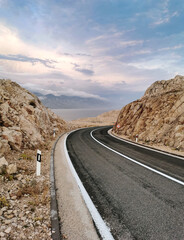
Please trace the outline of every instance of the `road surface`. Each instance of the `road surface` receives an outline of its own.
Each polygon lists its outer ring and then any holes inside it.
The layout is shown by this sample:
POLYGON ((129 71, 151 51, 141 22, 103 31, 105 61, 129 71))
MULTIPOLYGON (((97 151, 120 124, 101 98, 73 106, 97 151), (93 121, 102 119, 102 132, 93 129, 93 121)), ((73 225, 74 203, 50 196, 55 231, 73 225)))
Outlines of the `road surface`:
POLYGON ((67 139, 67 148, 69 155, 78 174, 95 205, 106 223, 110 228, 115 239, 136 239, 147 240, 151 239, 156 240, 175 239, 180 240, 184 239, 184 159, 173 157, 136 146, 119 140, 114 138, 107 133, 109 127, 103 127, 99 128, 91 128, 78 130, 70 134, 67 139), (118 152, 107 149, 105 146, 106 146, 118 152), (105 145, 104 147, 100 143, 105 145), (137 162, 142 164, 141 166, 137 162))

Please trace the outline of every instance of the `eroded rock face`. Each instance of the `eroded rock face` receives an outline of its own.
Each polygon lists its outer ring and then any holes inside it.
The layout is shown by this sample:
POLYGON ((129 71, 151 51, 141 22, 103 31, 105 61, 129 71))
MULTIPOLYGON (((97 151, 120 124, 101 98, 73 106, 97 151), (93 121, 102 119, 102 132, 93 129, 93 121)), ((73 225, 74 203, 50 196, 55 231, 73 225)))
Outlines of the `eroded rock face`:
POLYGON ((184 150, 184 76, 176 76, 175 78, 167 81, 158 81, 152 84, 146 91, 142 98, 127 105, 122 109, 118 117, 117 122, 120 126, 119 130, 114 126, 114 131, 120 135, 127 135, 130 139, 134 140, 137 133, 139 136, 139 140, 144 142, 155 143, 161 143, 163 144, 179 150, 184 150))
POLYGON ((62 119, 58 117, 48 109, 42 105, 39 99, 34 95, 26 90, 22 88, 16 83, 9 80, 0 80, 0 156, 2 156, 12 149, 18 151, 24 148, 28 148, 35 149, 39 144, 43 144, 46 138, 51 138, 54 128, 59 130, 64 129, 65 123, 62 119))

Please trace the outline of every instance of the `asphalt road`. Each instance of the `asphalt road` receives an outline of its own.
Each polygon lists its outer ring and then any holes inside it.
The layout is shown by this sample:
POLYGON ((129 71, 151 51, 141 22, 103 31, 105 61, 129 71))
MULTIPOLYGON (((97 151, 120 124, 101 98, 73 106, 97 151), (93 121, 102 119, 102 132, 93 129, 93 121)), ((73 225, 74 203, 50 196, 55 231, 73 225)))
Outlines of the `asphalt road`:
MULTIPOLYGON (((184 240, 184 186, 139 165, 107 149, 92 139, 90 132, 96 128, 88 128, 79 130, 70 134, 67 140, 67 147, 69 155, 78 174, 90 196, 102 217, 110 228, 115 239, 134 239, 147 240, 151 239, 156 240, 184 240)), ((108 135, 107 130, 110 128, 103 127, 93 132, 93 136, 99 141, 109 147, 146 165, 181 181, 184 181, 184 160, 151 151, 123 142, 108 135)))

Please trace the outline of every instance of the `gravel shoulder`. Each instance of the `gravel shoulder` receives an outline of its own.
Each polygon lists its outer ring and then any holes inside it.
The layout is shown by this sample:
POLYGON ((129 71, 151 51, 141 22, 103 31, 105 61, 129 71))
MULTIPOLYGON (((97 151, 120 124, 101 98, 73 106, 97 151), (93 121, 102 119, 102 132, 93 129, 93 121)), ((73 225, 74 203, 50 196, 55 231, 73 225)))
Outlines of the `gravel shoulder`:
POLYGON ((61 137, 56 146, 55 153, 55 174, 57 194, 59 216, 61 220, 61 230, 63 239, 88 240, 97 240, 99 239, 90 214, 81 195, 80 191, 76 182, 70 170, 67 160, 65 156, 64 147, 64 141, 66 134, 61 137))

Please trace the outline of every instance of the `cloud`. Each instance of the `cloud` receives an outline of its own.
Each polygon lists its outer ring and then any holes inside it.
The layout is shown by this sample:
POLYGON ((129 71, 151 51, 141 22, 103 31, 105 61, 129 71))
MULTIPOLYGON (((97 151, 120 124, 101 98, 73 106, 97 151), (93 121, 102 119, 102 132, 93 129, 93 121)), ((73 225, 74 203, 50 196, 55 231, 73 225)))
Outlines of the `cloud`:
POLYGON ((95 37, 88 40, 86 42, 87 45, 96 43, 96 42, 100 40, 100 41, 106 39, 110 38, 109 37, 109 35, 101 35, 96 37, 95 37))
POLYGON ((176 46, 162 48, 158 49, 158 51, 166 51, 179 49, 183 48, 183 45, 181 44, 177 45, 174 45, 176 46))
POLYGON ((63 55, 72 57, 73 55, 69 53, 63 53, 63 55))
POLYGON ((142 40, 132 40, 128 41, 122 41, 121 40, 120 45, 124 47, 135 46, 141 44, 143 44, 144 41, 142 40))
POLYGON ((172 13, 167 13, 163 15, 165 16, 162 16, 152 24, 155 26, 156 26, 164 24, 169 23, 173 17, 179 16, 179 13, 176 11, 172 13))
POLYGON ((77 68, 79 67, 75 68, 75 71, 77 71, 89 76, 90 76, 94 75, 94 71, 89 69, 87 69, 77 68))
POLYGON ((87 57, 91 57, 91 55, 90 54, 80 53, 76 53, 77 56, 87 57))
POLYGON ((91 76, 94 75, 94 71, 86 68, 81 68, 79 64, 75 63, 70 63, 74 66, 74 70, 78 72, 83 73, 85 75, 91 76))
POLYGON ((28 83, 23 83, 25 84, 21 84, 21 86, 33 92, 38 92, 44 94, 42 95, 52 94, 56 96, 62 96, 60 95, 71 96, 78 96, 84 98, 92 98, 99 99, 105 101, 108 99, 99 96, 95 94, 93 94, 83 91, 78 90, 71 88, 61 87, 58 91, 58 86, 56 85, 50 85, 44 88, 44 87, 38 84, 28 83))
POLYGON ((19 55, 10 55, 12 54, 6 55, 1 55, 0 53, 0 59, 14 61, 24 62, 28 62, 34 65, 34 64, 39 63, 40 63, 49 68, 56 68, 51 64, 56 63, 58 62, 54 60, 44 59, 29 57, 23 55, 17 54, 19 55))
POLYGON ((164 0, 166 1, 162 1, 159 5, 159 7, 157 11, 155 16, 153 17, 154 21, 152 24, 153 26, 157 26, 165 24, 170 22, 172 18, 179 16, 179 12, 172 9, 172 7, 170 10, 170 0, 164 0))

